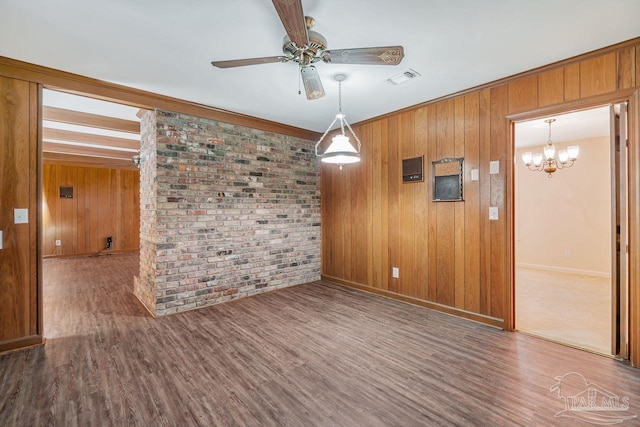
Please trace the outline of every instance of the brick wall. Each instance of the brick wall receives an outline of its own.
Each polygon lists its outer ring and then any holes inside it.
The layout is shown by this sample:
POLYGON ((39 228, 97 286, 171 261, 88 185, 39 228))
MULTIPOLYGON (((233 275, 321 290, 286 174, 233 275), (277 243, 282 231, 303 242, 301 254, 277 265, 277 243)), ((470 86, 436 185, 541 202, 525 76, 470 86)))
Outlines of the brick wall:
POLYGON ((157 201, 156 170, 157 163, 156 154, 156 111, 146 111, 141 118, 140 183, 140 276, 134 279, 134 293, 152 314, 156 312, 156 250, 157 242, 155 226, 157 201))
POLYGON ((155 120, 155 126, 143 124, 143 145, 156 146, 143 148, 143 162, 149 148, 149 163, 156 154, 155 178, 142 178, 141 191, 153 200, 143 201, 143 222, 149 222, 140 228, 149 250, 141 250, 141 263, 154 265, 145 270, 149 279, 155 273, 155 313, 159 315, 186 310, 319 279, 320 275, 320 204, 319 169, 313 150, 313 142, 254 129, 166 111, 159 110, 144 117, 143 122, 155 120))

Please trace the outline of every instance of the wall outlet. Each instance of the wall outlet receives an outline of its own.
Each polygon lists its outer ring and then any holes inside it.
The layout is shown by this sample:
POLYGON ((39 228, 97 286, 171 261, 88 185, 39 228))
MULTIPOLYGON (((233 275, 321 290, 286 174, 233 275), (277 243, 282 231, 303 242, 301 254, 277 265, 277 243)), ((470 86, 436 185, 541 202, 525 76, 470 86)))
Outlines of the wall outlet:
POLYGON ((55 246, 57 247, 61 246, 61 240, 55 240, 55 246))
POLYGON ((498 207, 489 207, 489 219, 492 220, 498 220, 498 207))
POLYGON ((392 267, 392 278, 399 278, 399 268, 397 267, 392 267))
POLYGON ((112 236, 108 236, 107 238, 106 236, 106 248, 107 250, 111 250, 113 247, 113 238, 112 236))
POLYGON ((564 257, 566 258, 570 258, 571 256, 571 250, 567 249, 564 252, 564 257))

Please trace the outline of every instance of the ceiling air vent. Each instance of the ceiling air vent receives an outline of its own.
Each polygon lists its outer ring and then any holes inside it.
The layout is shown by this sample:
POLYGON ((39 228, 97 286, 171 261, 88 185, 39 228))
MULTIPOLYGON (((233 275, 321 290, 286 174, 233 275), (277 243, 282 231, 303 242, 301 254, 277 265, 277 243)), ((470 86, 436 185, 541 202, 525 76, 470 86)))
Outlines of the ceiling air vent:
POLYGON ((398 85, 420 76, 421 74, 412 69, 408 69, 408 70, 400 74, 394 76, 386 80, 390 83, 394 85, 398 85))

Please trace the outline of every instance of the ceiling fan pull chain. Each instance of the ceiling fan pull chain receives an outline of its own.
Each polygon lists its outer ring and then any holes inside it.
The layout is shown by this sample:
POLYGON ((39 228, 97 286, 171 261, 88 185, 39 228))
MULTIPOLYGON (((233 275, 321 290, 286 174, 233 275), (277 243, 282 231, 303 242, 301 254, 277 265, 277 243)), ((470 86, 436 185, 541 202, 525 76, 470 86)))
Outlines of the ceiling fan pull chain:
POLYGON ((301 86, 302 76, 300 72, 297 73, 299 78, 298 81, 299 79, 299 86, 298 95, 301 95, 301 86))

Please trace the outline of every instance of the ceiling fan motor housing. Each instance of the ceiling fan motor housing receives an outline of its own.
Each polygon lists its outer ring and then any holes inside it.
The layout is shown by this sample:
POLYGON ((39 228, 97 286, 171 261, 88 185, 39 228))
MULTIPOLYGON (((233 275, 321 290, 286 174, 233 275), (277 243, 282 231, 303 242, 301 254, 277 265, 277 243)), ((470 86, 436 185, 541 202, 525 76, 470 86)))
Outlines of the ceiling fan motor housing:
POLYGON ((288 35, 284 35, 282 51, 294 61, 303 65, 307 65, 322 60, 327 46, 327 41, 321 34, 312 30, 307 30, 309 42, 307 46, 298 47, 295 42, 291 41, 288 35))

